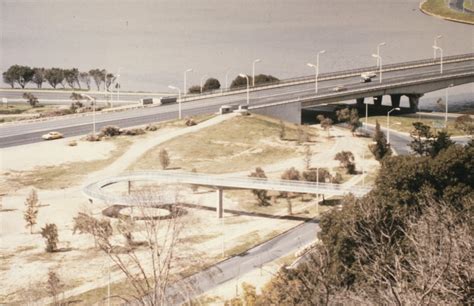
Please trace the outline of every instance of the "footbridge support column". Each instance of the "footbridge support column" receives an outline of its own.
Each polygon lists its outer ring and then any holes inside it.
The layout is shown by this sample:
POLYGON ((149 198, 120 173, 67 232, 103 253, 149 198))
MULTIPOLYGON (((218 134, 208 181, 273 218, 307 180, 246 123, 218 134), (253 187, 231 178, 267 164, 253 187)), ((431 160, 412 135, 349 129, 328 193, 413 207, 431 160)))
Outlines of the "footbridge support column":
POLYGON ((423 94, 409 94, 411 95, 407 95, 409 99, 409 102, 411 111, 416 112, 418 111, 419 98, 423 96, 423 94))
POLYGON ((396 108, 400 106, 400 100, 402 95, 398 94, 394 94, 390 96, 391 98, 391 103, 393 108, 396 108))
POLYGON ((375 96, 374 98, 373 96, 373 101, 375 106, 381 106, 382 104, 383 96, 375 96))
POLYGON ((217 190, 216 188, 217 204, 217 210, 216 208, 217 214, 217 218, 222 218, 223 216, 223 190, 222 188, 218 188, 217 190))

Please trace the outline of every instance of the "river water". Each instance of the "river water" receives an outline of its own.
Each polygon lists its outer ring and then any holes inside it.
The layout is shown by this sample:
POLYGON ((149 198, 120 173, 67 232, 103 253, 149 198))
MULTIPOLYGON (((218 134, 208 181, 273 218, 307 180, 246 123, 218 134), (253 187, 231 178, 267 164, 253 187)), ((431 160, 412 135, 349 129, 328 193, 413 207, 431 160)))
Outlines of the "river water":
MULTIPOLYGON (((116 74, 120 67, 122 90, 169 91, 168 85, 183 86, 183 71, 191 67, 194 71, 188 74, 188 85, 198 84, 204 75, 216 77, 225 84, 225 73, 230 70, 229 81, 239 73, 251 73, 253 59, 263 59, 256 67, 257 73, 273 74, 281 79, 311 74, 312 70, 306 66, 306 62, 314 62, 316 51, 324 49, 328 52, 321 56, 320 71, 324 72, 373 65, 375 60, 371 55, 380 41, 388 44, 380 49, 384 64, 433 57, 432 43, 435 35, 444 35, 439 44, 447 55, 474 52, 474 26, 445 21, 425 15, 418 10, 419 0, 198 0, 137 0, 133 1, 65 0, 0 0, 0 71, 14 64, 49 67, 77 67, 81 70, 104 68, 116 74)), ((474 101, 474 85, 465 85, 450 89, 450 105, 467 105, 474 101)), ((425 102, 432 104, 443 92, 426 95, 425 102)))

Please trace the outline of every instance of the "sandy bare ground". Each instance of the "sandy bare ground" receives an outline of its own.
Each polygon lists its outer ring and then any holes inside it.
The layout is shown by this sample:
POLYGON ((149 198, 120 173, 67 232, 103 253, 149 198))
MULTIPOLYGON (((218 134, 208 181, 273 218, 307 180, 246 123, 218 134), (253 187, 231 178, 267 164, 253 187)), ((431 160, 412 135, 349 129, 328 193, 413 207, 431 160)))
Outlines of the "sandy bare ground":
MULTIPOLYGON (((72 187, 58 190, 40 190, 38 194, 42 205, 34 235, 29 234, 22 216, 24 201, 30 189, 24 188, 5 195, 2 200, 3 208, 7 210, 0 213, 0 246, 1 250, 0 265, 0 303, 18 301, 25 298, 25 288, 29 293, 27 297, 41 304, 49 299, 37 300, 45 296, 43 290, 39 290, 46 280, 49 268, 56 270, 66 286, 64 297, 73 296, 107 284, 109 261, 103 254, 93 248, 94 244, 91 238, 85 235, 72 235, 72 218, 82 211, 90 211, 97 216, 106 205, 88 203, 81 192, 81 187, 100 178, 108 177, 119 174, 144 153, 153 147, 172 138, 217 124, 232 117, 232 115, 216 117, 193 127, 181 128, 167 128, 146 136, 135 143, 120 157, 107 167, 88 175, 83 181, 72 187), (47 223, 54 223, 58 226, 60 242, 60 247, 71 248, 71 251, 48 254, 44 253, 44 243, 38 230, 47 223)), ((301 221, 278 220, 259 217, 225 214, 224 220, 216 220, 214 212, 202 210, 193 210, 185 219, 193 224, 192 229, 187 230, 184 238, 190 241, 200 240, 191 251, 197 256, 201 255, 216 261, 238 244, 245 244, 245 235, 249 233, 261 240, 274 235, 273 228, 283 231, 297 225, 301 221), (222 232, 226 232, 226 240, 223 239, 222 232), (243 223, 246 231, 242 231, 243 223)), ((2 172, 12 170, 30 170, 39 165, 47 165, 78 161, 86 155, 88 159, 102 159, 113 150, 113 145, 106 143, 93 143, 80 142, 77 147, 68 147, 65 140, 58 141, 25 146, 2 151, 2 172), (26 165, 16 158, 20 154, 30 159, 26 165), (77 150, 79 153, 69 154, 70 149, 77 150), (28 156, 28 152, 35 151, 34 155, 28 156)), ((342 150, 351 150, 356 156, 356 164, 364 164, 368 168, 378 164, 372 159, 362 160, 362 154, 365 150, 369 140, 353 138, 347 130, 333 129, 334 141, 319 142, 314 150, 312 167, 327 167, 335 165, 334 154, 342 150)), ((182 188, 181 193, 185 202, 213 207, 215 199, 215 193, 202 191, 195 194, 182 188)), ((293 166, 302 167, 301 157, 283 161, 267 166, 265 170, 276 177, 283 170, 293 166)), ((239 209, 239 203, 225 195, 224 204, 226 208, 239 209)), ((112 268, 111 281, 119 281, 123 279, 122 273, 112 268)), ((285 207, 280 207, 284 216, 285 207)), ((121 237, 114 237, 119 241, 121 237)), ((239 174, 248 175, 248 172, 239 174)))

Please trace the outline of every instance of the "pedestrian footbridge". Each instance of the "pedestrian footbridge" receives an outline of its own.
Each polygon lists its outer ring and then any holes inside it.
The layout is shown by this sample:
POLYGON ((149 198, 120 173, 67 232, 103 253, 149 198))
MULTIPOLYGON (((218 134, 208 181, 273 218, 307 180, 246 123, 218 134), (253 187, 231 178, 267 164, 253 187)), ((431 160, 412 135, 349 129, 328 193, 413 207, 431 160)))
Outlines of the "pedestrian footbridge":
MULTIPOLYGON (((304 181, 282 180, 247 177, 236 177, 223 175, 207 174, 188 172, 156 171, 142 171, 126 173, 115 177, 104 179, 86 186, 83 191, 90 201, 98 200, 108 203, 129 205, 133 205, 134 197, 130 194, 122 194, 105 189, 107 187, 122 182, 126 182, 130 185, 131 182, 159 182, 165 184, 177 184, 196 185, 210 187, 216 189, 217 197, 217 215, 220 219, 223 214, 223 189, 243 189, 266 190, 300 193, 332 195, 340 196, 350 193, 359 197, 364 195, 369 192, 371 188, 356 186, 349 186, 338 184, 311 182, 304 181)), ((147 198, 151 201, 154 199, 147 198)))

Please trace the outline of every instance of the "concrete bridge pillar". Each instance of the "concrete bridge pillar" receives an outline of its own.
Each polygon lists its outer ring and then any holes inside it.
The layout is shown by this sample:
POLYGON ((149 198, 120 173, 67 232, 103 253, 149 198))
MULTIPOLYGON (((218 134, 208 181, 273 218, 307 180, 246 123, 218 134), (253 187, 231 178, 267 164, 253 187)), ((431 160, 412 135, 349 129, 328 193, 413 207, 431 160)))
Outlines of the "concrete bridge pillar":
POLYGON ((409 99, 410 108, 413 112, 417 112, 418 110, 419 98, 424 95, 422 94, 409 94, 411 95, 407 95, 409 99))
POLYGON ((217 199, 217 210, 216 208, 217 214, 217 218, 222 218, 223 216, 223 190, 222 188, 218 188, 216 191, 217 199))
POLYGON ((382 104, 383 96, 375 96, 374 98, 373 96, 374 105, 377 106, 381 106, 382 104))
POLYGON ((356 100, 358 108, 359 107, 365 106, 364 105, 364 99, 366 98, 357 98, 356 100))
POLYGON ((400 105, 400 100, 402 95, 398 94, 394 94, 390 96, 391 98, 391 103, 393 108, 399 107, 400 105))

